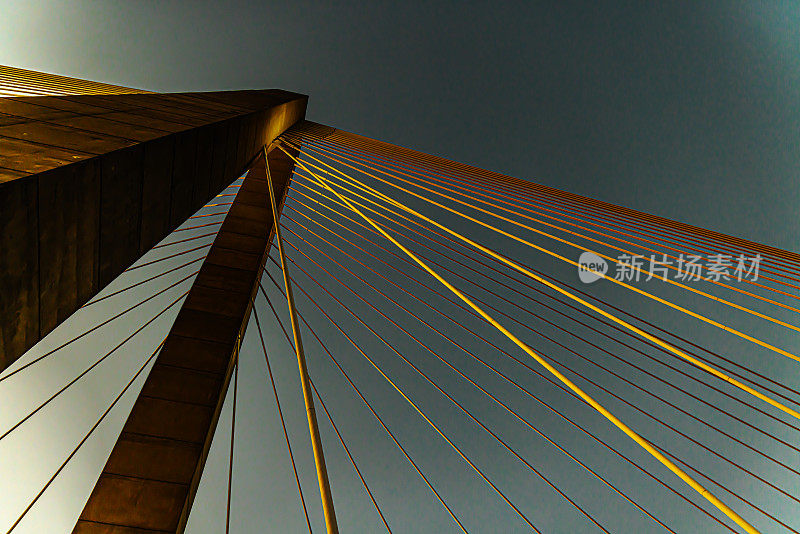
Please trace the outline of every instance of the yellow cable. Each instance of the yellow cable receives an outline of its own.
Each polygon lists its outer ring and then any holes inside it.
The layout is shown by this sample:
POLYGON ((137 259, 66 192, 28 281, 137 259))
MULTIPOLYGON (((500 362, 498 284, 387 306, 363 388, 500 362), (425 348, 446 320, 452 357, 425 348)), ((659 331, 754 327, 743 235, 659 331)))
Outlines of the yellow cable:
MULTIPOLYGON (((676 304, 601 273, 593 271, 596 275, 689 315, 777 353, 795 360, 800 361, 799 356, 730 327, 676 304)), ((572 260, 496 227, 422 196, 406 190, 401 187, 395 185, 395 187, 437 206, 533 248, 575 266, 579 266, 578 262, 572 260)), ((363 190, 425 220, 462 239, 481 249, 480 245, 422 215, 408 207, 334 168, 346 178, 341 177, 310 163, 310 165, 338 179, 350 183, 363 190)), ((503 257, 501 261, 526 274, 527 272, 503 257)), ((711 299, 726 303, 729 302, 717 297, 699 292, 711 299)), ((384 181, 369 173, 363 172, 369 176, 384 181)), ((729 303, 736 308, 740 305, 729 303)), ((699 290, 688 289, 697 293, 699 290)), ((743 311, 749 311, 745 307, 743 311)))
MULTIPOLYGON (((399 177, 402 175, 439 188, 454 194, 461 195, 469 199, 575 236, 613 249, 620 252, 633 255, 634 252, 593 237, 571 230, 512 209, 451 188, 421 177, 417 177, 397 169, 394 174, 378 167, 391 168, 379 163, 340 154, 327 147, 309 146, 316 154, 326 154, 337 162, 344 163, 339 158, 358 164, 405 183, 460 203, 533 231, 538 231, 523 224, 503 217, 494 212, 454 199, 443 193, 418 184, 408 179, 399 177), (330 154, 337 154, 337 158, 330 154)), ((800 309, 754 293, 747 291, 708 277, 700 277, 701 280, 795 312, 800 313, 800 309)), ((613 240, 619 241, 628 245, 638 246, 636 243, 549 215, 537 212, 531 209, 523 208, 530 212, 539 214, 543 216, 613 240)), ((785 292, 747 280, 744 281, 772 291, 776 291, 794 298, 799 298, 791 293, 785 292)), ((800 331, 797 327, 767 315, 763 317, 785 326, 800 331)), ((667 263, 666 267, 681 274, 688 272, 667 263)), ((660 251, 643 246, 644 250, 655 253, 660 251)), ((511 202, 500 200, 504 204, 515 205, 511 202)), ((673 259, 679 259, 673 255, 664 254, 673 259)), ((640 272, 645 272, 637 266, 632 266, 640 272)), ((746 309, 757 315, 761 314, 752 310, 746 309)), ((611 257, 601 256, 605 258, 614 261, 611 257)), ((657 276, 662 279, 666 277, 657 276)), ((553 237, 548 234, 543 235, 553 237)))
MULTIPOLYGON (((520 272, 540 282, 583 305, 655 343, 702 369, 740 389, 781 410, 796 418, 800 419, 800 413, 740 382, 730 377, 718 370, 687 354, 668 343, 658 338, 566 291, 497 253, 481 245, 398 203, 386 197, 388 201, 393 202, 442 229, 462 239, 488 254, 511 266, 520 272)), ((338 187, 379 207, 381 205, 340 185, 338 187)), ((355 201, 351 202, 377 214, 377 212, 355 201)), ((386 210, 395 215, 405 218, 388 208, 381 206, 386 210)), ((325 186, 319 182, 310 178, 309 180, 321 187, 325 186)), ((630 287, 635 291, 641 291, 635 288, 630 287)), ((727 329, 723 324, 722 328, 727 329)), ((318 176, 309 171, 314 176, 318 176)))
MULTIPOLYGON (((415 214, 448 232, 463 239, 496 258, 513 267, 517 270, 580 303, 666 349, 700 368, 767 403, 772 405, 800 420, 800 413, 740 382, 728 376, 720 371, 689 355, 661 339, 656 337, 621 319, 564 290, 493 251, 419 214, 415 212, 415 214)), ((353 193, 345 187, 339 185, 340 188, 374 204, 380 206, 375 202, 365 198, 357 193, 353 193)), ((379 213, 359 203, 351 200, 355 204, 374 213, 379 213)), ((312 179, 308 179, 321 187, 325 186, 321 183, 312 179)), ((383 208, 395 215, 399 215, 390 209, 383 208)), ((310 171, 313 176, 317 176, 310 171)))
MULTIPOLYGON (((594 251, 575 243, 529 226, 514 220, 471 204, 427 188, 423 186, 417 186, 423 189, 486 214, 493 216, 507 222, 576 248, 594 253, 603 258, 613 262, 615 258, 594 251)), ((693 288, 664 276, 653 274, 657 278, 686 290, 732 307, 793 330, 800 332, 800 327, 724 299, 693 288)), ((532 247, 542 250, 537 246, 525 240, 504 232, 498 229, 451 208, 447 207, 428 198, 413 192, 398 185, 378 177, 368 172, 343 162, 332 156, 328 156, 336 161, 355 170, 363 173, 377 180, 430 203, 504 234, 532 247)), ((303 154, 325 165, 322 161, 300 149, 297 149, 303 154)), ((558 254, 550 254, 554 256, 577 266, 577 262, 567 260, 558 254)), ((641 273, 649 274, 636 265, 630 266, 641 273)), ((787 353, 794 359, 800 361, 800 357, 787 353)), ((315 165, 308 164, 324 172, 327 172, 315 165)), ((676 309, 684 311, 679 305, 676 309)), ((556 226, 544 222, 549 226, 556 226)), ((597 240, 586 237, 593 241, 597 240)), ((773 300, 769 302, 776 304, 773 300)))
MULTIPOLYGON (((383 228, 351 204, 348 199, 332 188, 324 177, 315 175, 324 184, 325 188, 334 194, 352 210, 390 241, 475 311, 523 350, 602 415, 626 434, 655 458, 674 473, 747 532, 753 534, 760 532, 751 525, 703 486, 662 454, 644 439, 551 365, 526 344, 505 328, 479 306, 473 302, 412 252, 387 233, 383 228)), ((314 174, 301 162, 284 150, 295 162, 310 174, 314 174)))
POLYGON ((321 498, 327 534, 338 534, 339 532, 324 454, 310 386, 306 361, 291 284, 291 278, 288 273, 279 223, 280 215, 270 172, 270 166, 267 147, 264 147, 264 161, 266 168, 266 175, 273 217, 275 238, 278 248, 285 285, 287 301, 293 334, 302 390, 312 446, 321 498))

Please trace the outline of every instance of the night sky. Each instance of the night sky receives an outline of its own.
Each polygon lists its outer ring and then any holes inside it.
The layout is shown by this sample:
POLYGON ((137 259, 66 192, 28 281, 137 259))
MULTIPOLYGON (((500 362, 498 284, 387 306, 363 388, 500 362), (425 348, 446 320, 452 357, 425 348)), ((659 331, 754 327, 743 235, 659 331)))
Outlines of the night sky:
MULTIPOLYGON (((683 2, 361 3, 340 2, 327 6, 296 2, 0 2, 0 64, 163 92, 279 88, 310 95, 307 119, 524 179, 787 249, 797 251, 800 151, 800 3, 683 2)), ((281 478, 270 490, 258 487, 265 481, 244 473, 238 509, 256 520, 237 520, 235 533, 265 532, 257 514, 293 517, 274 529, 288 532, 303 528, 290 478, 281 478)), ((204 517, 192 518, 190 533, 219 532, 220 508, 212 495, 224 495, 226 452, 216 446, 200 496, 204 517)), ((244 375, 251 406, 243 432, 260 436, 252 427, 275 424, 270 394, 259 371, 244 375)), ((393 503, 395 513, 418 514, 428 532, 448 525, 434 508, 415 510, 415 500, 428 498, 423 490, 414 486, 407 503, 393 503)), ((296 395, 296 369, 288 364, 280 375, 291 414, 303 414, 296 395)), ((301 450, 310 508, 320 522, 310 453, 301 450)), ((476 533, 516 531, 499 520, 492 507, 487 520, 475 512, 476 533)), ((545 518, 547 532, 570 532, 582 525, 545 518)), ((286 463, 280 435, 275 435, 267 460, 286 463)), ((349 502, 349 492, 341 503, 374 515, 367 500, 349 502)), ((485 494, 464 491, 463 501, 480 507, 485 494)), ((301 423, 296 430, 296 449, 308 449, 301 423)), ((446 465, 430 464, 444 480, 453 481, 446 465)), ((386 463, 372 475, 392 479, 393 469, 386 463)), ((387 493, 404 491, 402 481, 383 487, 387 493)), ((433 441, 432 436, 407 428, 417 439, 433 441)), ((521 486, 520 500, 537 499, 521 486)), ((421 527, 399 522, 397 532, 421 527)), ((365 463, 380 456, 378 452, 365 452, 365 463)), ((663 513, 681 513, 665 503, 663 513)), ((783 342, 797 346, 797 339, 786 337, 783 342)), ((254 444, 242 447, 256 455, 254 444)))

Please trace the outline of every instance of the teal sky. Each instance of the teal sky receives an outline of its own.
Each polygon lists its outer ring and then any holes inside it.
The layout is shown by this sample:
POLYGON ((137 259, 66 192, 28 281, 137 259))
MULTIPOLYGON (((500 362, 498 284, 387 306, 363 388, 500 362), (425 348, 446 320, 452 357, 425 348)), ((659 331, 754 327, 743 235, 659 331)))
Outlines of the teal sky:
MULTIPOLYGON (((795 2, 688 2, 352 3, 324 6, 303 2, 0 2, 0 63, 157 91, 195 91, 277 87, 310 95, 308 119, 481 167, 791 250, 798 250, 800 185, 800 8, 795 2)), ((258 343, 249 330, 242 363, 238 477, 233 533, 300 532, 304 528, 258 343)), ((336 422, 348 433, 400 532, 449 532, 452 526, 399 458, 387 454, 389 447, 328 362, 316 361, 311 369, 330 396, 336 422)), ((466 471, 377 379, 364 370, 365 389, 373 394, 478 532, 523 532, 514 519, 468 476, 466 471)), ((24 436, 0 449, 0 470, 27 492, 36 485, 36 468, 16 465, 11 454, 47 440, 47 451, 78 436, 64 421, 99 408, 114 388, 103 379, 134 364, 129 361, 103 375, 71 400, 78 409, 50 414, 59 424, 38 423, 24 436)), ((539 486, 532 490, 516 465, 466 427, 453 423, 451 429, 540 519, 546 532, 582 532, 586 521, 559 515, 567 510, 539 486)), ((259 311, 267 336, 276 343, 273 365, 287 416, 295 421, 290 430, 315 528, 323 531, 293 358, 262 300, 259 311)), ((597 496, 601 490, 564 463, 550 463, 551 450, 488 408, 475 403, 482 416, 495 417, 506 434, 620 531, 651 525, 623 520, 597 496)), ((339 491, 333 490, 348 532, 378 532, 379 524, 325 420, 324 434, 339 491)), ((228 432, 218 435, 188 533, 217 533, 224 524, 228 432)), ((65 482, 24 532, 38 533, 49 525, 66 524, 81 500, 78 490, 101 459, 104 445, 98 441, 74 472, 74 487, 65 482)), ((598 457, 617 479, 625 481, 685 532, 691 532, 696 518, 646 484, 598 457)), ((773 357, 672 316, 661 316, 668 324, 744 362, 773 357)), ((0 390, 1 407, 24 395, 28 404, 81 363, 74 360, 42 379, 0 390)), ((539 412, 525 398, 502 389, 511 400, 583 455, 592 455, 590 446, 539 412)), ((460 418, 385 355, 387 364, 449 422, 460 418)), ((796 351, 799 338, 754 325, 754 331, 796 351)), ((798 386, 792 367, 764 359, 763 369, 798 386)), ((618 304, 632 306, 643 316, 660 318, 657 308, 622 297, 618 304)), ((567 407, 608 438, 614 433, 571 404, 567 407)), ((55 333, 64 338, 96 317, 89 315, 55 333)), ((464 387, 438 367, 430 368, 457 391, 464 387)), ((780 501, 777 512, 798 518, 797 508, 780 501)), ((83 350, 90 359, 108 340, 100 340, 83 350)), ((746 317, 722 315, 742 328, 751 326, 746 317)), ((305 300, 302 305, 319 325, 325 323, 305 300)), ((129 352, 142 355, 155 334, 129 352)), ((380 344, 364 336, 365 346, 380 352, 380 344)), ((715 474, 748 485, 721 468, 715 474)), ((538 262, 526 251, 515 251, 523 261, 538 262)), ((606 288, 592 285, 596 294, 612 298, 606 288)), ((225 410, 219 428, 227 430, 229 413, 225 410)), ((358 360, 337 341, 354 367, 358 360)), ((535 380, 542 394, 557 395, 535 380)), ((796 489, 796 477, 780 481, 796 489)), ((2 414, 9 422, 20 408, 2 414)), ((123 424, 123 414, 108 426, 123 424)), ((312 283, 297 276, 308 290, 312 283)))
POLYGON ((800 166, 800 33, 800 9, 795 2, 647 3, 632 2, 408 3, 338 3, 331 7, 305 3, 235 2, 4 2, 0 54, 2 63, 162 91, 180 91, 279 87, 311 94, 309 116, 314 120, 466 162, 793 249, 798 239, 795 180, 800 166))

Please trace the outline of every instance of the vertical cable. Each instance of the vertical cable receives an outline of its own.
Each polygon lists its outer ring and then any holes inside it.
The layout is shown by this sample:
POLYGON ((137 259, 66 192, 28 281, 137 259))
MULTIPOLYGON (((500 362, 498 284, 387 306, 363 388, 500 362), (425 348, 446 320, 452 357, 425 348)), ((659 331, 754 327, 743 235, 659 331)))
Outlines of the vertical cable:
MULTIPOLYGON (((351 462, 365 489, 389 534, 391 534, 391 530, 372 492, 367 484, 350 451, 336 425, 321 396, 314 383, 309 376, 309 382, 327 417, 330 422, 351 462)), ((288 344, 292 347, 292 342, 285 328, 276 311, 268 298, 267 301, 274 315, 276 320, 282 331, 288 344)))
MULTIPOLYGON (((293 453, 281 407, 274 379, 266 350, 265 343, 258 316, 257 308, 254 306, 253 311, 266 363, 267 368, 276 402, 276 405, 283 431, 299 494, 302 507, 309 532, 311 534, 312 530, 305 500, 299 478, 293 453)), ((266 299, 268 304, 279 323, 283 326, 278 318, 277 313, 260 284, 259 282, 259 287, 266 299)))
POLYGON ((315 461, 325 521, 328 534, 338 534, 338 528, 322 445, 315 413, 312 393, 310 388, 306 363, 292 292, 290 279, 287 269, 280 231, 279 216, 269 165, 267 147, 264 147, 264 154, 267 180, 274 221, 275 236, 280 254, 286 292, 300 375, 302 391, 304 398, 315 461))
POLYGON ((230 520, 231 502, 234 456, 235 430, 235 421, 237 401, 238 380, 239 350, 237 349, 236 361, 234 367, 233 402, 231 424, 230 450, 228 476, 227 498, 226 515, 226 526, 225 533, 229 534, 230 528, 230 520))

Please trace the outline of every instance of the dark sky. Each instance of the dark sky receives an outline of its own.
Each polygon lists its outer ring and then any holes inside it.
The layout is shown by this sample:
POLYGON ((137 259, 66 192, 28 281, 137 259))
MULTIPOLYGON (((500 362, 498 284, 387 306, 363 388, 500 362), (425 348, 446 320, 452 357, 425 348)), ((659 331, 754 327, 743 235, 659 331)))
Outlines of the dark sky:
POLYGON ((0 62, 161 91, 179 91, 279 87, 310 94, 309 119, 450 158, 795 250, 798 236, 796 179, 800 166, 800 10, 796 3, 686 2, 357 3, 337 2, 326 7, 307 3, 233 2, 48 2, 36 4, 14 3, 4 7, 5 28, 0 39, 0 62))
MULTIPOLYGON (((310 94, 308 118, 350 131, 645 211, 794 250, 800 233, 796 212, 800 196, 800 8, 796 3, 563 2, 481 3, 338 3, 327 6, 298 2, 0 2, 0 63, 158 91, 195 91, 277 87, 310 94)), ((246 372, 242 432, 268 456, 260 467, 244 473, 239 505, 251 518, 276 517, 297 529, 296 499, 287 477, 277 486, 261 487, 272 461, 285 465, 282 435, 270 435, 267 446, 258 432, 275 421, 253 337, 246 339, 252 372, 246 372), (280 507, 283 514, 269 516, 268 503, 280 507)), ((414 507, 429 496, 424 488, 403 485, 412 476, 379 461, 384 442, 361 454, 374 463, 385 494, 408 492, 408 503, 391 501, 399 531, 413 531, 413 520, 451 527, 438 509, 414 507)), ((220 519, 219 492, 225 485, 224 450, 216 447, 191 533, 217 532, 220 519)), ((486 532, 493 517, 505 517, 469 487, 459 494, 462 510, 486 532)), ((291 416, 302 417, 290 352, 280 353, 287 365, 276 371, 291 416)), ((443 463, 429 459, 428 468, 456 487, 464 467, 450 457, 443 463)), ((338 503, 358 511, 346 521, 357 526, 360 513, 373 519, 369 502, 340 491, 338 503)), ((567 532, 581 521, 539 509, 548 532, 567 532)), ((300 424, 295 431, 306 486, 313 490, 313 467, 300 424)), ((521 501, 533 501, 515 463, 506 462, 495 467, 510 477, 521 501)), ((420 451, 438 446, 429 431, 399 421, 420 451)), ((526 434, 509 423, 504 429, 539 460, 551 453, 547 447, 526 442, 526 434)), ((594 498, 581 473, 563 471, 567 484, 586 503, 594 498)), ((682 517, 679 503, 664 502, 660 509, 690 532, 694 519, 682 517)), ((714 335, 703 339, 747 357, 749 348, 714 335)), ((583 419, 606 436, 617 435, 584 413, 583 419)), ((634 480, 633 486, 658 502, 660 493, 634 480)), ((390 413, 402 411, 397 400, 386 396, 383 408, 390 413)), ((314 522, 320 519, 316 494, 308 494, 314 522)), ((476 455, 493 462, 492 449, 476 447, 476 455)), ((350 469, 340 452, 333 452, 340 472, 350 469)), ((241 527, 242 532, 262 532, 255 519, 241 527)), ((351 434, 363 430, 343 413, 351 434)), ((367 389, 381 396, 383 385, 367 384, 367 389)), ((577 443, 576 450, 591 455, 589 446, 577 443)), ((780 338, 796 350, 796 337, 780 338)), ((453 430, 468 443, 469 430, 453 430)), ((660 313, 655 307, 642 306, 642 312, 660 313)), ((266 333, 279 340, 274 324, 266 333)), ((331 389, 340 383, 325 375, 331 389)), ((558 430, 558 421, 544 421, 558 430)))

